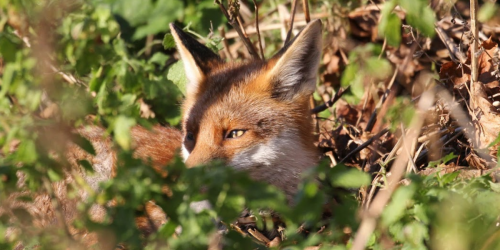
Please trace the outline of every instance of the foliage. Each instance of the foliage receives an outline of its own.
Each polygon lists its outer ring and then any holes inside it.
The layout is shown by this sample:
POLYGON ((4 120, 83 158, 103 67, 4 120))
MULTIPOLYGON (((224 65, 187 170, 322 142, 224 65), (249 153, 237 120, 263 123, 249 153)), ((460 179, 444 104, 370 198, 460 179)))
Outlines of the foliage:
MULTIPOLYGON (((74 222, 74 227, 112 234, 112 244, 123 244, 132 249, 206 249, 223 221, 228 232, 224 236, 224 244, 232 249, 256 249, 262 246, 230 229, 230 225, 246 207, 253 211, 260 229, 270 227, 267 210, 278 212, 286 226, 286 239, 280 246, 284 249, 302 249, 308 246, 321 245, 321 249, 349 249, 359 224, 357 189, 370 184, 371 175, 340 164, 332 168, 325 161, 307 174, 291 206, 282 193, 272 186, 249 179, 247 175, 217 163, 197 168, 186 168, 179 158, 168 167, 169 172, 166 177, 152 169, 148 163, 135 159, 131 150, 130 128, 138 124, 149 128, 154 124, 178 126, 180 121, 179 105, 183 98, 186 81, 183 66, 173 55, 174 46, 168 32, 168 23, 175 22, 202 39, 214 50, 220 50, 221 39, 209 33, 224 23, 224 17, 212 0, 158 1, 115 0, 65 1, 41 1, 0 1, 0 190, 0 203, 5 203, 12 192, 29 191, 53 193, 50 184, 64 179, 66 169, 58 139, 62 132, 89 122, 102 125, 113 139, 119 165, 116 177, 100 184, 100 192, 90 192, 88 199, 78 202, 78 209, 87 216, 74 222), (147 238, 142 237, 135 226, 135 217, 144 213, 144 203, 153 200, 170 216, 168 222, 147 238), (95 203, 105 206, 108 217, 102 222, 94 221, 87 215, 95 203), (191 207, 191 203, 208 200, 213 206, 197 213, 191 207), (23 172, 25 187, 15 186, 19 178, 18 171, 23 172), (334 216, 321 216, 325 206, 334 216), (328 233, 314 233, 326 225, 328 233), (172 192, 169 196, 162 191, 165 186, 172 192)), ((498 224, 500 187, 487 176, 466 180, 459 179, 456 173, 442 175, 438 173, 428 176, 408 175, 410 183, 397 189, 381 217, 380 224, 371 238, 369 249, 499 249, 498 224), (394 243, 390 246, 384 245, 388 238, 394 243)), ((363 82, 388 78, 392 65, 385 59, 380 59, 381 48, 372 42, 349 53, 349 64, 344 71, 341 80, 342 86, 352 86, 345 98, 351 103, 358 103, 365 92, 363 82)), ((394 0, 385 2, 381 16, 380 31, 391 45, 398 46, 401 41, 401 21, 393 11, 398 4, 407 11, 407 23, 425 35, 433 36, 435 17, 426 1, 394 0)), ((42 249, 65 249, 73 243, 65 232, 51 231, 15 235, 14 240, 4 237, 9 227, 14 226, 5 215, 0 218, 0 249, 13 249, 16 240, 23 240, 26 246, 38 246, 42 249)), ((415 111, 402 98, 387 116, 395 123, 409 120, 415 111)), ((89 153, 94 155, 95 151, 87 140, 74 135, 71 139, 89 153)), ((67 188, 71 197, 80 189, 89 189, 81 178, 67 188)), ((280 48, 279 42, 267 37, 266 56, 280 48)), ((92 169, 90 162, 82 161, 83 171, 91 175, 92 169)), ((450 161, 454 155, 450 155, 432 166, 450 161)), ((485 9, 482 13, 486 18, 492 14, 485 9)))

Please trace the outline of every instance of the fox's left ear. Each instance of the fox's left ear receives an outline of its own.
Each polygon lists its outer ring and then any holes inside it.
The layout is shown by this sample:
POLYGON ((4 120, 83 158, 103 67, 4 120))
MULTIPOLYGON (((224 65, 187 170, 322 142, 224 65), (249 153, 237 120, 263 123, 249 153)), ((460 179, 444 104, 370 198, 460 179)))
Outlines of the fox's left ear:
POLYGON ((186 93, 196 93, 210 70, 217 65, 223 62, 221 58, 211 50, 197 41, 196 39, 187 34, 171 22, 170 27, 171 31, 177 46, 177 49, 183 62, 188 82, 186 88, 187 88, 186 93))
POLYGON ((271 64, 274 60, 278 60, 271 69, 272 95, 275 97, 286 99, 292 99, 297 96, 311 95, 314 91, 316 86, 316 80, 322 47, 322 25, 320 20, 314 20, 307 25, 298 35, 270 60, 271 64))

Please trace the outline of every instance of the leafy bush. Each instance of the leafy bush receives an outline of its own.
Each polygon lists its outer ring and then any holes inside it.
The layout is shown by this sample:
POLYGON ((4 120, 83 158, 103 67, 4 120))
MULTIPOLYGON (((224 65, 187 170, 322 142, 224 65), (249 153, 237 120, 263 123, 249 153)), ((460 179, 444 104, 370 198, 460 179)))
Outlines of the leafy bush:
MULTIPOLYGON (((68 196, 76 197, 79 189, 89 191, 89 198, 77 202, 78 209, 84 216, 73 223, 74 227, 99 233, 102 248, 123 244, 132 249, 207 249, 219 229, 228 230, 224 237, 224 245, 232 249, 249 249, 264 248, 260 244, 232 229, 231 225, 245 208, 253 211, 258 229, 272 229, 270 210, 278 213, 286 227, 282 249, 303 249, 309 246, 319 246, 323 249, 349 249, 359 225, 358 210, 360 206, 358 188, 370 185, 371 175, 340 164, 332 168, 325 161, 307 174, 291 206, 282 193, 270 185, 253 181, 245 174, 215 163, 199 168, 186 168, 180 159, 169 165, 166 177, 132 155, 131 148, 130 127, 140 125, 149 128, 154 124, 178 126, 180 121, 179 105, 183 97, 185 82, 182 64, 176 60, 171 39, 168 35, 168 23, 175 21, 206 41, 214 51, 220 49, 221 39, 211 34, 212 29, 224 24, 225 18, 212 0, 169 1, 165 0, 48 1, 0 1, 0 190, 0 201, 5 204, 12 193, 31 192, 54 194, 51 184, 63 180, 68 169, 62 145, 69 138, 90 153, 94 151, 89 142, 70 133, 71 129, 88 123, 101 124, 112 138, 117 153, 118 171, 115 178, 102 182, 100 192, 94 192, 80 178, 68 187, 68 196), (134 225, 136 216, 144 214, 144 204, 153 199, 168 215, 168 222, 145 239, 134 225), (104 205, 107 215, 104 221, 96 222, 88 215, 94 204, 104 205), (191 207, 192 202, 209 201, 213 206, 197 213, 191 207), (25 186, 16 185, 21 178, 25 186)), ((500 249, 500 238, 498 233, 500 188, 488 175, 466 180, 457 177, 458 173, 442 174, 438 173, 427 176, 407 175, 409 183, 398 188, 381 216, 379 224, 369 242, 368 249, 500 249)), ((352 104, 357 104, 365 93, 363 83, 365 77, 386 78, 391 68, 387 60, 377 58, 381 51, 373 42, 352 51, 349 56, 351 64, 346 67, 341 78, 341 86, 351 86, 351 93, 345 97, 352 104)), ((23 227, 5 215, 0 220, 0 249, 12 249, 19 239, 28 247, 37 245, 42 249, 66 249, 78 245, 66 231, 59 228, 42 231, 23 227), (14 233, 11 239, 4 237, 10 227, 23 229, 14 233)), ((401 20, 392 12, 397 4, 408 11, 407 22, 425 35, 434 35, 434 14, 424 1, 401 1, 387 1, 382 10, 380 30, 390 45, 397 46, 401 41, 401 20)), ((265 38, 267 56, 281 45, 272 38, 265 38)), ((399 122, 398 110, 410 110, 403 104, 397 104, 391 116, 395 125, 399 122)), ((89 175, 92 171, 90 163, 82 160, 83 171, 89 175)), ((22 209, 14 212, 29 221, 33 219, 22 209)), ((324 1, 323 5, 347 6, 337 1, 324 1)), ((403 116, 412 116, 413 112, 404 111, 403 116)), ((388 185, 382 180, 379 189, 388 185)))

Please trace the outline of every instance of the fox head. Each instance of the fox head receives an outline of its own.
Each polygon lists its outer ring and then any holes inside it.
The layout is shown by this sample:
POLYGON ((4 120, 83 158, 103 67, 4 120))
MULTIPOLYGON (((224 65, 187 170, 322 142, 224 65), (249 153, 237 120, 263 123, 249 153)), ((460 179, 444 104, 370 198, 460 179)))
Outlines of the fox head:
POLYGON ((321 22, 317 20, 310 23, 289 43, 268 61, 254 60, 243 62, 224 62, 219 56, 174 25, 170 26, 188 78, 185 102, 183 104, 183 119, 182 124, 184 137, 182 151, 187 166, 194 166, 206 163, 216 159, 221 160, 236 169, 247 171, 252 178, 270 183, 283 190, 289 198, 295 193, 302 172, 316 164, 318 159, 317 151, 314 145, 313 130, 310 113, 309 98, 315 89, 318 66, 321 52, 321 22))

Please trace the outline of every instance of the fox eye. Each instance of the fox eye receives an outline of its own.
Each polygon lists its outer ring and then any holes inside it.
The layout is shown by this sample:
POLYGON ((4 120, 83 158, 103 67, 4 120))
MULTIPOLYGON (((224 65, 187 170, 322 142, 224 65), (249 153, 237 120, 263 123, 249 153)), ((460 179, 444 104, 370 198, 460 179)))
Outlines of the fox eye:
POLYGON ((187 132, 186 136, 186 140, 191 141, 195 140, 194 139, 194 136, 192 132, 187 132))
POLYGON ((234 129, 236 130, 231 130, 226 136, 226 138, 236 138, 242 136, 246 131, 247 130, 238 129, 234 129))

